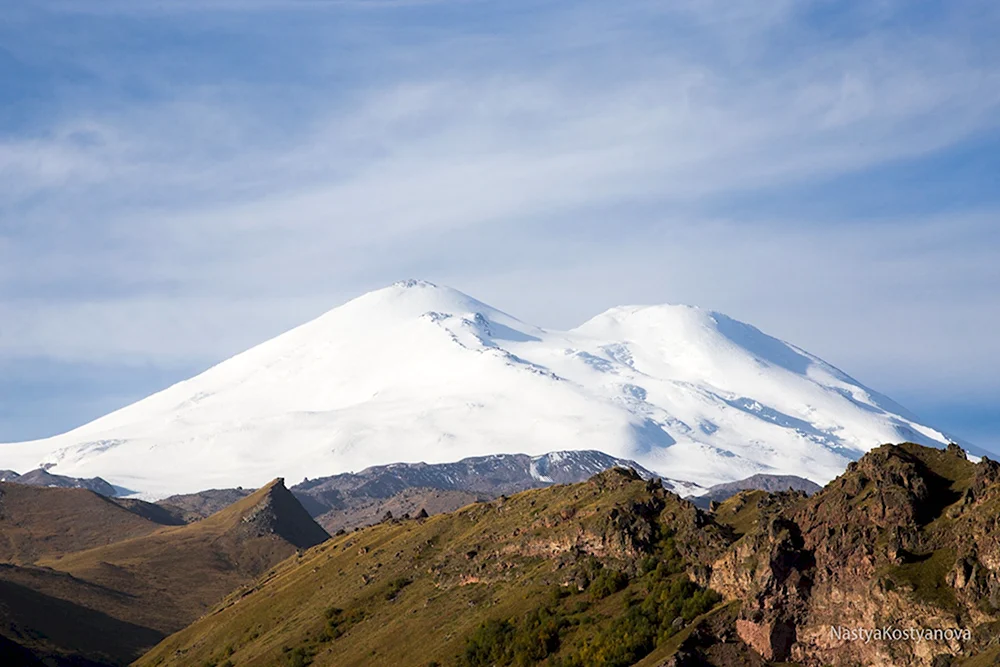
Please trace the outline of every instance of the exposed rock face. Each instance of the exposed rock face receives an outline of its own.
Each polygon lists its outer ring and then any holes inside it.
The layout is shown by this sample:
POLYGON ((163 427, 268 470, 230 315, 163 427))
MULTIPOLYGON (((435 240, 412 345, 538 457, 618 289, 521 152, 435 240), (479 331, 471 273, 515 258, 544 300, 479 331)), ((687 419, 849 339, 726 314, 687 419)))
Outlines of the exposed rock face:
POLYGON ((284 484, 284 480, 279 478, 266 487, 261 499, 242 514, 238 531, 249 537, 264 537, 270 535, 275 535, 298 548, 307 549, 329 539, 329 535, 313 520, 284 484))
POLYGON ((737 496, 719 507, 719 512, 743 510, 739 503, 756 502, 756 525, 713 564, 710 585, 728 598, 742 601, 736 629, 741 639, 767 660, 792 660, 805 665, 935 665, 940 655, 960 655, 988 649, 987 644, 974 638, 997 620, 1000 598, 1000 539, 995 530, 1000 507, 1000 466, 987 459, 975 466, 957 446, 944 451, 904 445, 879 447, 849 467, 846 472, 813 497, 781 501, 737 496), (854 641, 836 636, 833 628, 967 630, 969 641, 948 637, 921 637, 912 641, 854 641))

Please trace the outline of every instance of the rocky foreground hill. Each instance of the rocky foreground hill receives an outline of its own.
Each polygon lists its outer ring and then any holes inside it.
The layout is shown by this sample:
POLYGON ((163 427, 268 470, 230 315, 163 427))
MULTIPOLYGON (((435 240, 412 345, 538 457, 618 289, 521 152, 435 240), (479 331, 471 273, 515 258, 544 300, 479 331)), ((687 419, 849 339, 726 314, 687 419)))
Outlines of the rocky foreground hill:
MULTIPOLYGON (((483 501, 441 515, 395 515, 373 525, 328 538, 284 485, 274 483, 207 518, 182 526, 155 525, 145 504, 130 509, 82 490, 2 487, 7 565, 0 565, 0 658, 22 661, 28 653, 57 664, 215 665, 347 665, 616 667, 757 666, 761 665, 975 667, 1000 663, 1000 531, 1000 465, 987 459, 972 464, 958 446, 941 450, 906 444, 876 448, 819 492, 745 490, 703 509, 632 470, 614 467, 577 484, 556 484, 483 501), (68 524, 64 514, 83 507, 79 522, 104 522, 105 530, 87 538, 59 536, 68 524), (31 514, 29 504, 40 493, 51 507, 47 514, 31 514)), ((795 480, 763 480, 781 487, 795 480)), ((374 478, 395 479, 384 469, 374 478)))
POLYGON ((739 666, 773 664, 955 667, 998 664, 1000 617, 1000 465, 988 460, 973 465, 958 447, 941 450, 905 445, 878 447, 818 493, 749 491, 735 495, 708 512, 625 469, 607 470, 584 483, 533 490, 427 519, 395 520, 334 538, 283 564, 231 595, 212 613, 162 643, 136 663, 140 665, 508 665, 681 667, 687 665, 739 666))

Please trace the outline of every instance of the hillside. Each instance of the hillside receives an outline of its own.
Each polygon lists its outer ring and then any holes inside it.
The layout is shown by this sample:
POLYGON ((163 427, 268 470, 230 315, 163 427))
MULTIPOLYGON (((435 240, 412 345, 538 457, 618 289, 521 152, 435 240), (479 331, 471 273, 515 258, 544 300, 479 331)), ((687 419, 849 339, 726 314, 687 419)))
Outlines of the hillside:
POLYGON ((45 555, 62 554, 105 545, 125 539, 147 534, 161 528, 162 524, 122 507, 111 500, 89 490, 72 488, 41 488, 0 481, 0 562, 30 563, 45 555))
POLYGON ((139 602, 133 620, 147 627, 163 631, 175 630, 195 618, 233 589, 299 550, 313 546, 330 537, 308 515, 278 479, 244 499, 207 518, 188 525, 163 529, 151 534, 63 556, 41 559, 37 564, 71 574, 80 579, 126 593, 139 602))
POLYGON ((141 401, 67 433, 38 442, 0 445, 0 466, 20 471, 44 466, 53 474, 102 478, 152 499, 214 488, 259 487, 279 471, 291 480, 356 470, 397 461, 437 463, 500 453, 538 455, 558 449, 595 450, 635 462, 665 477, 709 485, 741 479, 757 473, 795 475, 826 482, 878 443, 906 440, 942 447, 951 440, 889 399, 809 353, 722 314, 686 306, 633 306, 614 308, 569 331, 555 331, 528 324, 460 292, 421 281, 406 281, 359 297, 299 327, 141 401))
MULTIPOLYGON (((61 522, 43 521, 42 526, 65 525, 70 535, 103 535, 99 546, 70 553, 48 549, 48 555, 37 558, 34 565, 0 565, 0 636, 57 665, 121 665, 129 662, 165 636, 188 625, 235 588, 255 578, 283 560, 328 538, 278 479, 248 497, 207 518, 188 525, 162 527, 86 490, 14 488, 3 499, 18 498, 23 513, 36 521, 53 516, 61 522), (104 544, 110 535, 96 519, 106 516, 92 511, 66 512, 65 503, 77 507, 98 502, 107 504, 106 515, 154 528, 104 544)), ((61 546, 71 543, 64 537, 61 546)))
POLYGON ((317 664, 355 665, 453 663, 466 652, 466 642, 486 619, 516 619, 538 610, 537 623, 547 625, 552 614, 581 629, 560 643, 568 651, 572 645, 586 656, 586 637, 613 636, 615 615, 623 600, 623 582, 631 577, 636 589, 645 586, 667 595, 696 594, 698 601, 675 613, 694 617, 712 605, 712 599, 681 575, 684 561, 710 560, 727 545, 721 529, 698 525, 705 516, 687 502, 627 471, 613 468, 582 484, 540 489, 423 520, 393 521, 337 538, 277 567, 256 583, 233 594, 216 611, 164 642, 141 660, 139 665, 184 664, 231 660, 235 664, 302 664, 307 657, 317 664))
POLYGON ((234 664, 243 665, 507 665, 680 667, 690 665, 736 666, 775 664, 894 667, 991 664, 1000 654, 995 631, 1000 625, 1000 547, 995 528, 1000 509, 1000 466, 988 459, 974 465, 957 446, 944 451, 909 444, 878 447, 818 493, 743 491, 706 513, 654 483, 618 468, 584 483, 533 490, 427 519, 388 522, 336 538, 278 566, 256 582, 230 595, 215 611, 158 645, 138 665, 234 664), (969 634, 961 641, 931 636, 907 642, 835 640, 829 627, 939 628, 969 634))

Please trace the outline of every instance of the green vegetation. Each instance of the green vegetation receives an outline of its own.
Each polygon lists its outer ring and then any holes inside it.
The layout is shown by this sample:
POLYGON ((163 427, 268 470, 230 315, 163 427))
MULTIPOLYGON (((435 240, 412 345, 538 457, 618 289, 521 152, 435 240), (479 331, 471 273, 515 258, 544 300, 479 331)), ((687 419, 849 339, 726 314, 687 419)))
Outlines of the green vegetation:
POLYGON ((587 638, 582 647, 564 658, 552 662, 559 667, 629 667, 650 653, 658 644, 667 640, 695 618, 717 605, 722 599, 716 592, 700 588, 683 574, 672 573, 669 567, 660 567, 647 576, 641 601, 629 605, 623 614, 587 638))
POLYGON ((469 667, 489 667, 495 665, 511 665, 522 667, 536 664, 556 652, 560 644, 560 632, 570 621, 560 612, 546 606, 529 612, 518 622, 491 619, 482 624, 467 640, 463 664, 469 667))
POLYGON ((611 598, 617 612, 600 618, 586 614, 591 606, 575 604, 571 593, 554 592, 548 602, 519 619, 488 619, 467 639, 463 665, 467 667, 513 666, 524 667, 546 659, 556 667, 628 667, 650 653, 657 645, 683 629, 686 624, 717 605, 722 599, 716 592, 700 588, 684 574, 685 563, 677 549, 676 536, 669 527, 658 531, 662 536, 653 547, 654 551, 640 560, 638 576, 632 581, 624 571, 604 566, 594 558, 585 559, 578 567, 578 577, 589 581, 588 594, 595 601, 611 598), (577 639, 576 646, 563 650, 563 638, 577 639))
POLYGON ((624 612, 606 623, 598 623, 592 618, 550 606, 539 607, 518 620, 486 620, 467 640, 463 663, 467 667, 515 666, 525 667, 550 658, 550 664, 559 667, 627 667, 647 655, 658 645, 682 629, 684 625, 717 605, 722 598, 713 591, 702 589, 681 574, 671 573, 665 567, 641 577, 634 585, 642 587, 644 596, 640 602, 626 595, 619 602, 625 607, 624 612), (563 638, 582 627, 587 629, 579 648, 560 653, 563 638))
POLYGON ((628 586, 629 581, 628 576, 624 573, 610 568, 608 569, 603 569, 591 583, 588 589, 591 596, 596 599, 602 599, 607 597, 622 590, 628 586))
POLYGON ((366 614, 364 610, 356 608, 346 614, 341 608, 331 607, 325 612, 326 624, 326 628, 319 636, 319 642, 325 642, 338 638, 342 635, 351 627, 364 620, 366 614))
POLYGON ((940 549, 929 554, 914 557, 912 562, 893 567, 887 571, 886 576, 892 588, 906 587, 910 589, 917 600, 948 610, 956 610, 958 605, 954 590, 946 582, 947 573, 955 566, 956 553, 949 549, 940 549))

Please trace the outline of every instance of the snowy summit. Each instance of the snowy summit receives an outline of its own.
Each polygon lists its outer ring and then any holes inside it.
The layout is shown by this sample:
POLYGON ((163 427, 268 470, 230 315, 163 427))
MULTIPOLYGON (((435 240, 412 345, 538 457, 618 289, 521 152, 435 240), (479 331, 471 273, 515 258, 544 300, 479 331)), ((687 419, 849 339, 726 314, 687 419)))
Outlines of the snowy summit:
POLYGON ((744 478, 756 473, 791 474, 825 483, 870 448, 882 443, 908 441, 939 446, 951 439, 817 357, 724 315, 687 306, 634 306, 614 308, 569 331, 551 331, 527 324, 455 290, 421 281, 404 281, 360 297, 312 321, 223 362, 201 374, 63 435, 27 443, 0 445, 0 467, 23 471, 42 466, 57 474, 104 479, 152 497, 211 488, 261 485, 278 475, 297 480, 399 461, 445 462, 492 453, 542 454, 556 450, 597 450, 636 462, 665 476, 706 485, 744 478))

